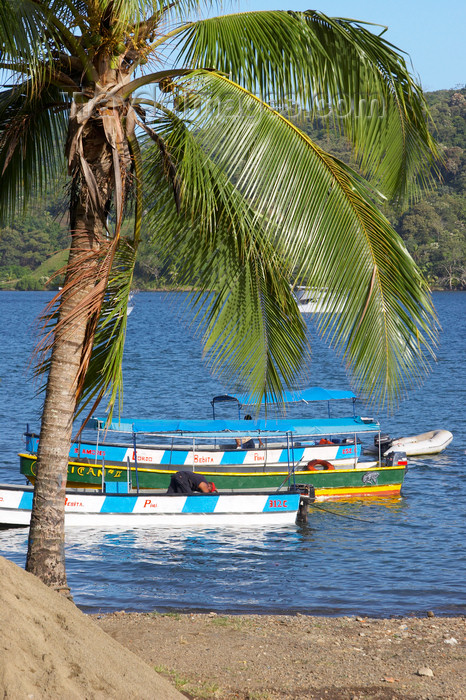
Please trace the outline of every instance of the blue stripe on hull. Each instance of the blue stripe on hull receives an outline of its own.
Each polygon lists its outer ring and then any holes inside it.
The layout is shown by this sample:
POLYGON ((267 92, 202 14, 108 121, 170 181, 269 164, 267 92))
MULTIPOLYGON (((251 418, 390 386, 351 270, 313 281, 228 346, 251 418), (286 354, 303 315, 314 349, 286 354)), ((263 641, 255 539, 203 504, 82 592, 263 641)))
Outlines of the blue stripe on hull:
MULTIPOLYGON (((345 459, 354 458, 355 452, 354 445, 341 445, 338 449, 335 459, 345 459)), ((361 445, 358 443, 356 452, 359 457, 361 450, 361 445)))
POLYGON ((19 502, 18 508, 21 509, 32 509, 33 496, 33 492, 24 492, 21 497, 20 504, 19 502))
MULTIPOLYGON (((107 461, 119 461, 124 462, 128 447, 122 447, 102 446, 97 449, 97 464, 100 464, 104 457, 107 461)), ((89 444, 82 444, 80 451, 76 445, 72 445, 69 453, 72 460, 79 460, 79 458, 95 458, 96 454, 96 447, 89 444)))
POLYGON ((296 510, 297 506, 297 501, 299 503, 300 494, 277 494, 276 497, 274 493, 274 495, 268 498, 264 507, 263 512, 276 512, 283 511, 296 510))
POLYGON ((225 451, 220 461, 220 465, 243 465, 245 457, 247 453, 246 451, 238 450, 237 452, 233 451, 225 451))
POLYGON ((132 513, 137 501, 137 497, 125 496, 126 497, 106 496, 102 504, 100 512, 103 513, 132 513))
MULTIPOLYGON (((160 465, 171 465, 173 462, 177 465, 184 465, 186 461, 188 455, 188 451, 172 451, 169 449, 163 451, 163 455, 160 461, 160 465), (174 457, 176 458, 176 462, 174 462, 174 457)), ((143 466, 142 462, 139 466, 143 466)))
POLYGON ((220 496, 199 496, 187 496, 186 501, 181 512, 184 513, 213 513, 217 505, 220 496))

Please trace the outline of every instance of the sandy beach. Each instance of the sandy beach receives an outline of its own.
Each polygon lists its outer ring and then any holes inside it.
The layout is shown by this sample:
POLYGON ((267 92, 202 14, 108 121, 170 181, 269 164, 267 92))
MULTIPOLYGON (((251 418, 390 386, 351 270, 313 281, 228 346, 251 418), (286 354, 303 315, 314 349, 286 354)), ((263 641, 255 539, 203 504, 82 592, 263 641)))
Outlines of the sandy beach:
POLYGON ((195 700, 283 700, 287 699, 352 700, 386 699, 463 700, 466 696, 466 621, 464 617, 446 618, 433 616, 384 619, 357 617, 324 618, 311 616, 187 614, 129 613, 121 611, 105 615, 85 615, 69 600, 46 587, 36 578, 0 556, 0 573, 2 584, 0 591, 0 681, 3 697, 13 700, 117 700, 135 699, 168 700, 186 697, 195 700))
POLYGON ((349 700, 377 698, 464 700, 466 693, 466 620, 459 618, 421 618, 373 619, 358 617, 329 618, 305 616, 244 615, 140 614, 113 613, 97 620, 101 628, 173 682, 178 689, 195 699, 210 698, 252 700, 316 699, 349 700))

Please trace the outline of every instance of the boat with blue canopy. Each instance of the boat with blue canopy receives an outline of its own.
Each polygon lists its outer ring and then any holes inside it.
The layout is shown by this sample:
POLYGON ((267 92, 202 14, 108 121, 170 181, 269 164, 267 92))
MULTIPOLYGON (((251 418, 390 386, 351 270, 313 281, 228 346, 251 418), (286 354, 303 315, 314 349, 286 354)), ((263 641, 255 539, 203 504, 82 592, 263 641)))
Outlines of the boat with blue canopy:
MULTIPOLYGON (((97 488, 105 477, 106 483, 126 484, 128 489, 167 489, 171 476, 178 471, 194 471, 215 482, 220 492, 263 490, 270 491, 291 486, 304 486, 314 493, 317 500, 399 494, 407 466, 405 454, 393 453, 383 458, 368 460, 361 459, 361 445, 364 437, 380 434, 380 424, 371 418, 354 415, 336 418, 294 418, 258 417, 247 421, 241 418, 183 419, 163 419, 159 420, 123 418, 108 423, 105 417, 93 417, 88 427, 97 432, 94 440, 80 439, 71 446, 67 485, 71 487, 97 488)), ((21 473, 34 483, 38 436, 28 430, 26 434, 26 452, 20 455, 21 473)), ((321 393, 314 390, 301 393, 301 401, 326 401, 355 398, 352 392, 321 393)), ((212 400, 212 407, 224 400, 235 401, 242 409, 249 399, 240 395, 223 395, 212 400)), ((297 398, 299 394, 294 391, 290 396, 297 398)))
MULTIPOLYGON (((355 416, 357 396, 351 390, 345 390, 329 389, 321 387, 309 387, 301 390, 290 390, 284 391, 279 405, 283 407, 293 404, 310 404, 318 402, 326 402, 328 409, 328 415, 330 418, 332 402, 346 400, 351 400, 353 409, 352 412, 355 416)), ((216 395, 211 401, 213 416, 215 420, 215 406, 221 403, 236 403, 238 408, 238 417, 241 417, 241 410, 245 407, 257 405, 257 401, 253 394, 241 393, 216 395)), ((265 394, 261 400, 261 406, 276 407, 277 403, 275 397, 269 394, 265 394)))

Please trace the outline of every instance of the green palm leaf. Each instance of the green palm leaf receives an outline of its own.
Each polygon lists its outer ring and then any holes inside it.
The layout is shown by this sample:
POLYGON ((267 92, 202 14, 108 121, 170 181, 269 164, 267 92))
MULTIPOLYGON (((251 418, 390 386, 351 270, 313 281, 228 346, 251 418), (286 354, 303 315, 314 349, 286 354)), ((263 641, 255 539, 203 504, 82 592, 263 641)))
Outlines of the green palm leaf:
POLYGON ((355 20, 333 18, 311 11, 304 13, 276 11, 265 11, 210 18, 187 25, 177 36, 179 51, 178 60, 197 68, 213 66, 282 111, 326 118, 352 138, 361 169, 380 181, 387 196, 405 198, 418 192, 417 183, 424 186, 431 181, 430 168, 434 168, 437 151, 425 120, 426 103, 421 90, 411 78, 401 52, 380 36, 375 35, 355 20))
MULTIPOLYGON (((186 224, 177 230, 176 241, 168 249, 176 248, 182 269, 192 274, 203 292, 215 285, 219 296, 208 303, 208 330, 212 335, 206 347, 215 350, 216 365, 232 368, 243 382, 248 378, 256 389, 265 375, 296 377, 299 362, 296 356, 288 369, 279 357, 279 345, 275 349, 276 356, 266 373, 260 363, 260 351, 268 350, 266 329, 273 328, 272 318, 281 303, 282 313, 273 332, 284 326, 280 341, 287 347, 284 318, 290 313, 289 290, 285 280, 292 269, 312 285, 329 289, 328 313, 323 315, 320 330, 345 358, 348 368, 354 372, 357 388, 382 403, 399 398, 410 383, 409 377, 419 378, 426 371, 435 335, 436 321, 428 290, 400 239, 373 204, 374 192, 344 164, 321 150, 291 123, 242 88, 222 76, 206 73, 180 80, 192 93, 208 96, 189 117, 189 129, 178 119, 166 120, 164 138, 177 167, 186 224), (230 313, 233 309, 245 336, 233 339, 230 313), (340 316, 335 312, 344 300, 344 313, 340 316)), ((165 231, 173 230, 173 211, 167 218, 165 198, 154 208, 154 222, 165 231)), ((299 336, 299 326, 292 314, 286 328, 292 344, 299 336)))
POLYGON ((32 0, 0 0, 0 54, 2 63, 8 64, 13 63, 22 71, 32 74, 43 60, 44 52, 43 9, 40 5, 32 0))
POLYGON ((156 193, 155 201, 150 210, 151 229, 168 258, 176 257, 179 284, 195 284, 198 292, 190 298, 198 312, 198 321, 204 333, 205 349, 214 372, 226 375, 240 386, 247 386, 259 399, 265 389, 279 399, 284 381, 288 386, 296 382, 302 370, 303 357, 307 349, 305 324, 289 291, 289 277, 250 204, 212 160, 207 158, 201 144, 177 117, 173 116, 159 125, 168 139, 163 154, 159 147, 145 152, 146 180, 150 191, 156 193), (165 164, 167 152, 179 168, 179 183, 182 194, 182 212, 178 214, 165 164))
POLYGON ((68 109, 68 101, 61 91, 51 85, 42 86, 41 92, 30 90, 29 81, 0 93, 0 172, 2 176, 2 186, 0 190, 0 221, 11 220, 17 211, 25 209, 31 197, 43 194, 48 186, 64 173, 65 165, 63 151, 67 131, 68 109))

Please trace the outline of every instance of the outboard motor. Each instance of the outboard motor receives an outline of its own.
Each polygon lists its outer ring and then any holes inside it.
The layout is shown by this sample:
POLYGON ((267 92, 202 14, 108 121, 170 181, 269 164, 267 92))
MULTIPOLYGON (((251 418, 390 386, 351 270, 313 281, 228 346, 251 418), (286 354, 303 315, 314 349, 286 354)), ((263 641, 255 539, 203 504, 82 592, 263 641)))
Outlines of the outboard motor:
POLYGON ((383 460, 384 466, 407 466, 407 456, 405 452, 397 451, 392 451, 385 456, 383 460))
POLYGON ((389 448, 391 444, 392 440, 389 434, 383 433, 379 433, 374 438, 374 446, 377 452, 379 451, 379 444, 380 446, 380 454, 383 456, 389 448))

